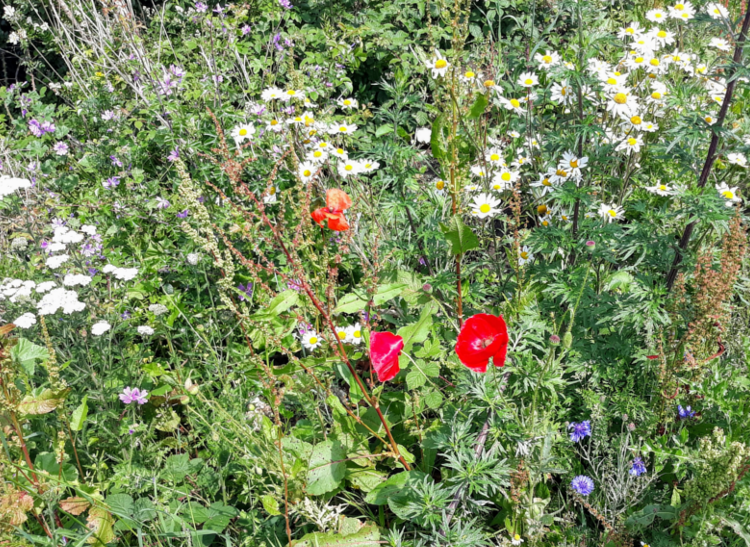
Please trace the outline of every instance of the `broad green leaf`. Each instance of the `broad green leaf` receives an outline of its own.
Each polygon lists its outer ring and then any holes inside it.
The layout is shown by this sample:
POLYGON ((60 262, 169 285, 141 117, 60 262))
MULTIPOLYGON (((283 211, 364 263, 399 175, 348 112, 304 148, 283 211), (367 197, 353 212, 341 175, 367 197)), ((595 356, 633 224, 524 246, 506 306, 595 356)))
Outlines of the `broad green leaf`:
POLYGON ((57 460, 56 454, 52 453, 42 453, 37 455, 34 461, 34 466, 37 472, 43 472, 55 477, 59 477, 65 481, 71 482, 77 479, 78 475, 76 467, 69 463, 63 462, 61 465, 57 460))
POLYGON ((22 414, 29 415, 39 415, 48 413, 52 411, 62 404, 70 391, 70 387, 59 392, 55 392, 50 389, 44 389, 40 391, 36 390, 30 394, 26 395, 20 403, 18 409, 22 414))
POLYGON ((402 472, 389 477, 388 479, 372 489, 365 498, 365 501, 370 504, 379 505, 385 505, 389 497, 403 488, 409 477, 409 472, 402 472))
POLYGON ((10 353, 12 360, 20 364, 29 375, 33 375, 35 370, 35 363, 36 359, 45 360, 49 359, 49 354, 46 348, 35 344, 21 337, 16 344, 11 348, 10 353))
MULTIPOLYGON (((346 295, 339 300, 337 306, 334 310, 334 313, 352 313, 357 312, 365 308, 368 302, 364 291, 362 296, 352 293, 346 295)), ((372 299, 374 305, 379 306, 387 301, 400 295, 408 286, 404 283, 391 283, 380 285, 377 290, 372 299)))
POLYGON ((276 499, 269 495, 261 495, 261 501, 264 508, 269 515, 276 516, 281 515, 279 508, 279 504, 276 499))
POLYGON ((87 526, 92 533, 87 542, 98 547, 103 547, 114 539, 115 535, 113 529, 114 521, 112 515, 105 509, 101 507, 94 507, 89 511, 89 515, 87 519, 87 526))
POLYGON ((387 134, 392 132, 393 130, 393 125, 382 125, 377 129, 375 133, 377 137, 380 137, 387 134))
POLYGON ((380 539, 380 532, 376 524, 371 524, 363 527, 356 533, 347 535, 331 532, 325 533, 319 532, 315 532, 304 535, 300 540, 292 543, 293 547, 382 547, 380 539))
POLYGON ((350 469, 347 469, 346 476, 353 486, 361 490, 366 493, 371 491, 386 480, 386 474, 373 468, 365 468, 359 469, 354 468, 350 469))
POLYGON ((447 224, 440 224, 440 227, 445 237, 451 244, 451 253, 455 255, 463 254, 471 250, 479 247, 479 242, 477 238, 470 228, 464 224, 459 216, 455 214, 447 224))
POLYGON ((447 119, 446 114, 442 114, 437 117, 433 123, 430 143, 433 156, 439 161, 445 158, 447 154, 447 146, 444 132, 447 119))
POLYGON ((112 494, 106 497, 105 502, 112 514, 119 518, 126 518, 131 516, 133 512, 134 504, 133 498, 127 494, 112 494))
POLYGON ((417 322, 399 329, 397 334, 403 338, 404 342, 404 352, 409 353, 413 344, 424 342, 428 337, 432 324, 432 317, 437 309, 437 305, 434 301, 427 304, 423 309, 417 322))
POLYGON ((299 299, 299 293, 290 289, 279 294, 273 299, 271 301, 268 307, 264 312, 265 314, 276 316, 286 311, 296 304, 299 299))
POLYGON ((88 412, 87 399, 85 395, 81 403, 74 411, 71 416, 70 421, 70 426, 73 431, 80 431, 87 417, 88 412))
POLYGON ((429 408, 434 409, 439 408, 443 401, 443 395, 438 391, 430 391, 424 398, 425 403, 429 408))
POLYGON ((387 301, 400 295, 407 286, 405 283, 391 283, 379 286, 373 298, 374 305, 378 306, 381 305, 387 301))
POLYGON ((475 101, 468 115, 468 119, 476 119, 480 117, 484 112, 489 103, 488 98, 489 91, 487 94, 477 93, 475 101))
POLYGON ((330 439, 319 444, 314 447, 309 462, 307 478, 307 492, 312 495, 320 495, 335 490, 344 478, 346 471, 346 465, 344 461, 346 454, 341 443, 336 440, 330 439))

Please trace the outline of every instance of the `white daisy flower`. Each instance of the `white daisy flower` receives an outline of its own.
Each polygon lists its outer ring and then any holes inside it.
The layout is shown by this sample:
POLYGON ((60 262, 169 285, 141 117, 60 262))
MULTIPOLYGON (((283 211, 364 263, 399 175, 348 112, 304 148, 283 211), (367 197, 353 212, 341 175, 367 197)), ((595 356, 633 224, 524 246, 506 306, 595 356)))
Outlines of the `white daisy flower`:
POLYGON ((362 342, 363 338, 362 329, 360 323, 353 324, 355 325, 347 327, 347 335, 349 343, 354 345, 358 345, 362 342))
POLYGON ((667 196, 672 195, 676 192, 671 186, 664 184, 658 181, 654 186, 646 187, 646 190, 657 195, 662 196, 667 196))
POLYGON ((624 218, 624 212, 623 207, 612 204, 608 204, 602 203, 599 208, 598 212, 601 217, 607 220, 608 223, 614 220, 619 220, 624 218))
POLYGON ((349 339, 348 327, 344 326, 337 326, 335 330, 336 330, 336 335, 341 342, 344 343, 348 343, 349 339))
POLYGON ((502 149, 493 147, 488 150, 485 154, 485 160, 493 164, 497 165, 503 163, 502 149))
POLYGON ((338 162, 338 171, 339 175, 345 178, 350 176, 354 176, 358 175, 361 171, 361 166, 359 162, 351 159, 349 159, 342 161, 338 162))
POLYGON ((705 9, 707 14, 711 17, 715 19, 727 19, 729 16, 729 12, 724 6, 717 2, 713 2, 706 5, 705 9))
POLYGON ((426 62, 427 68, 431 70, 432 76, 434 78, 445 76, 450 65, 444 56, 437 50, 435 50, 435 56, 431 59, 426 62))
POLYGON ((519 254, 519 260, 518 258, 519 265, 523 266, 524 265, 533 260, 533 255, 530 250, 528 246, 523 246, 519 254))
POLYGON ((353 124, 340 123, 342 124, 332 124, 332 127, 335 126, 338 133, 343 134, 351 134, 357 130, 358 126, 353 124))
POLYGON ((266 129, 269 131, 280 133, 284 130, 284 125, 282 121, 275 118, 270 120, 266 124, 266 129))
POLYGON ((434 179, 431 184, 432 188, 434 188, 438 194, 442 195, 445 191, 447 184, 444 180, 440 179, 434 179))
POLYGON ((271 204, 276 203, 277 199, 277 190, 275 186, 270 186, 263 194, 262 200, 264 204, 271 204))
POLYGON ((369 173, 377 170, 380 166, 379 162, 371 159, 365 159, 360 162, 360 166, 361 172, 369 173))
POLYGON ((482 193, 474 197, 471 204, 472 208, 471 214, 480 218, 484 218, 494 216, 502 211, 497 207, 501 204, 501 200, 493 197, 490 194, 482 193))
POLYGON ((542 192, 542 196, 546 195, 554 190, 555 186, 550 179, 548 174, 541 173, 539 176, 539 180, 530 184, 531 187, 537 188, 541 188, 542 192))
POLYGON ((621 29, 618 33, 618 38, 623 39, 631 38, 632 39, 636 38, 641 35, 643 31, 640 26, 639 22, 632 22, 626 27, 621 29))
POLYGON ((311 162, 318 165, 324 163, 328 158, 328 152, 324 150, 319 149, 315 149, 310 151, 306 154, 305 159, 307 162, 311 162))
POLYGON ((266 102, 269 102, 273 100, 281 98, 283 94, 283 91, 276 87, 268 88, 261 93, 261 99, 266 102))
POLYGON ((333 148, 331 149, 330 150, 330 154, 344 161, 348 159, 348 152, 342 148, 333 148))
POLYGON ((301 344, 308 350, 313 351, 322 344, 322 338, 313 330, 307 330, 302 336, 301 344))
POLYGON ((546 215, 542 216, 539 217, 539 225, 546 228, 551 226, 552 217, 550 213, 546 215))
POLYGON ((520 100, 514 98, 510 99, 503 97, 498 97, 501 104, 505 109, 513 111, 520 114, 525 113, 526 111, 521 104, 520 100))
POLYGON ((231 132, 231 136, 234 140, 237 146, 240 146, 245 140, 249 140, 255 132, 255 126, 252 124, 241 124, 241 125, 234 127, 231 132))
POLYGON ((358 108, 359 104, 357 100, 353 98, 341 98, 337 100, 337 104, 344 109, 354 109, 358 108))
POLYGON ((515 534, 511 540, 512 545, 517 546, 517 545, 521 545, 524 541, 519 534, 515 534))
POLYGON ((572 87, 568 85, 567 80, 562 80, 561 82, 552 84, 550 99, 555 102, 564 105, 572 104, 576 99, 574 92, 572 87))
POLYGON ((741 153, 729 153, 727 156, 728 163, 742 167, 748 167, 748 161, 745 155, 741 153))
POLYGON ((292 89, 287 89, 289 90, 284 91, 279 98, 283 101, 289 101, 293 99, 304 99, 304 91, 292 89))
POLYGON ((726 201, 725 204, 728 207, 732 207, 735 203, 739 203, 743 200, 737 195, 737 187, 729 187, 726 183, 722 183, 714 186, 719 193, 726 201))
POLYGON ((538 84, 538 78, 536 74, 527 72, 523 73, 519 76, 518 83, 519 85, 526 88, 530 88, 538 84))
POLYGON ((730 43, 726 40, 722 38, 714 37, 709 41, 709 46, 717 49, 721 51, 728 52, 732 51, 732 47, 730 43))
POLYGON ((535 62, 539 63, 539 68, 544 69, 549 69, 560 64, 561 58, 559 54, 553 51, 547 50, 545 54, 537 53, 534 58, 535 62))
POLYGON ((667 14, 664 10, 658 9, 651 9, 646 14, 646 19, 652 22, 658 23, 667 20, 667 14))
POLYGON ((682 3, 678 3, 673 6, 669 8, 669 16, 672 18, 682 20, 687 20, 691 19, 695 15, 695 11, 691 3, 686 1, 682 3))
POLYGON ((306 183, 312 180, 315 176, 320 166, 312 162, 304 162, 299 165, 298 173, 301 180, 306 183))
POLYGON ((622 141, 617 147, 615 151, 625 151, 629 153, 638 153, 643 145, 642 136, 631 136, 622 141))
POLYGON ((638 111, 638 104, 635 96, 629 90, 622 88, 611 95, 607 104, 607 110, 618 116, 628 118, 638 111))

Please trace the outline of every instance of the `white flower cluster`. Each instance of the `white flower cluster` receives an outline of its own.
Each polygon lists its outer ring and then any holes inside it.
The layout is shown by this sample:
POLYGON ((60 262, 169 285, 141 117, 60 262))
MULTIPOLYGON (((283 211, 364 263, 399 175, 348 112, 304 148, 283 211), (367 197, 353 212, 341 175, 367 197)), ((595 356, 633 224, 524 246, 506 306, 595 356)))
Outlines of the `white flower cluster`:
POLYGON ((85 303, 78 301, 78 294, 74 291, 69 291, 63 288, 56 288, 51 291, 42 298, 37 304, 38 311, 39 315, 51 315, 60 310, 69 315, 76 311, 82 311, 86 307, 85 303))
POLYGON ((138 268, 120 268, 115 266, 111 264, 108 264, 101 270, 105 273, 112 273, 114 277, 120 280, 128 281, 134 279, 138 273, 138 268))
POLYGON ((87 286, 92 282, 92 278, 86 275, 80 274, 67 274, 63 280, 63 286, 87 286))
POLYGON ((5 175, 0 175, 0 199, 15 192, 17 190, 23 189, 31 187, 31 182, 27 179, 13 177, 5 175))

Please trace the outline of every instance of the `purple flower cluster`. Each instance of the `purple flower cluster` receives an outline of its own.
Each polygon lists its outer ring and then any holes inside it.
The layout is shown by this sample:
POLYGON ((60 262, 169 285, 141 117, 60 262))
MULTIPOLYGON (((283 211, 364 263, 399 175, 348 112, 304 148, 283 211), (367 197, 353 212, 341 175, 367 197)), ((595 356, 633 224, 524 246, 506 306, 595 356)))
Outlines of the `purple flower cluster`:
POLYGON ((568 429, 571 430, 570 439, 574 442, 579 442, 586 437, 591 435, 591 425, 589 419, 579 423, 573 423, 569 424, 568 429))
POLYGON ((247 283, 247 285, 239 284, 238 289, 245 294, 239 296, 241 302, 252 297, 253 291, 253 283, 247 283))
POLYGON ((644 461, 641 457, 635 457, 631 464, 631 469, 629 470, 629 474, 636 477, 646 473, 647 471, 644 461))
POLYGON ((157 81, 157 92, 162 95, 169 96, 176 90, 182 82, 185 72, 183 69, 174 65, 170 65, 169 69, 162 67, 163 76, 162 80, 157 81))
POLYGON ((46 133, 55 133, 56 128, 53 122, 46 121, 41 123, 35 119, 31 119, 28 123, 29 129, 32 134, 37 137, 42 137, 46 133))
POLYGON ((583 496, 587 496, 593 492, 595 487, 594 482, 590 477, 583 475, 579 475, 574 478, 571 482, 571 488, 577 493, 583 496))
POLYGON ((130 404, 134 402, 140 405, 146 404, 147 400, 148 392, 145 390, 141 391, 139 388, 135 388, 125 387, 119 397, 119 399, 125 404, 130 404))
POLYGON ((122 167, 123 167, 123 164, 122 163, 116 156, 112 155, 109 157, 111 161, 113 166, 122 167))

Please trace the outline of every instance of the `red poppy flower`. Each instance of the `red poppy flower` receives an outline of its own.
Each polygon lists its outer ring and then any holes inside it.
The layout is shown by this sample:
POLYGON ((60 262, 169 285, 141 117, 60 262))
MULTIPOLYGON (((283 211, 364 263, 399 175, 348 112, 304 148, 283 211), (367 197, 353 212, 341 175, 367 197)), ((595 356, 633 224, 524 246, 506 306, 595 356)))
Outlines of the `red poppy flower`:
POLYGON ((328 189, 326 196, 326 207, 319 208, 312 212, 311 215, 315 222, 323 228, 327 220, 328 228, 335 231, 345 231, 349 229, 349 225, 343 213, 347 209, 351 207, 352 203, 351 198, 343 191, 339 189, 328 189))
POLYGON ((389 332, 372 332, 370 335, 370 357, 372 365, 376 372, 380 382, 384 382, 389 380, 396 376, 400 370, 399 363, 399 357, 404 346, 402 337, 389 332))
POLYGON ((463 325, 457 339, 456 352, 461 362, 472 371, 484 373, 491 357, 495 366, 500 367, 504 366, 509 338, 506 325, 502 316, 495 316, 488 314, 477 314, 467 320, 463 325))

